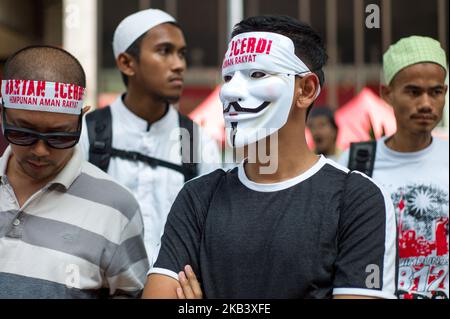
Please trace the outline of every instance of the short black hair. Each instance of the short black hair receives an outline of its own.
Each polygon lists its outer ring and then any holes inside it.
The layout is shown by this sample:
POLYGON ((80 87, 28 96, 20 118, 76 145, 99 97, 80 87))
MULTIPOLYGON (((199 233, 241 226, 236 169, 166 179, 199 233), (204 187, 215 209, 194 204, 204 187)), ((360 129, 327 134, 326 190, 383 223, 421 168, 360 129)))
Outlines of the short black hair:
POLYGON ((4 69, 4 79, 42 80, 75 84, 86 88, 86 75, 80 62, 71 54, 67 51, 57 47, 45 45, 34 45, 22 48, 11 55, 6 61, 4 69))
MULTIPOLYGON (((281 34, 291 39, 294 43, 296 55, 308 66, 311 71, 317 75, 321 88, 325 81, 325 76, 322 69, 325 65, 328 59, 322 38, 311 26, 292 17, 284 15, 264 15, 262 16, 255 16, 246 18, 234 26, 232 33, 232 37, 242 33, 259 31, 266 32, 272 32, 281 34)), ((308 114, 314 102, 308 109, 307 114, 308 114)))
MULTIPOLYGON (((125 53, 127 53, 134 57, 139 64, 140 58, 142 40, 151 29, 145 32, 134 41, 125 51, 125 53)), ((127 88, 128 86, 128 76, 121 72, 121 76, 124 84, 127 88)), ((181 26, 176 22, 165 22, 171 24, 177 27, 182 31, 181 26)))
MULTIPOLYGON (((129 54, 136 59, 136 60, 139 64, 140 58, 140 54, 141 44, 143 39, 147 33, 149 31, 147 31, 136 39, 127 49, 127 50, 124 52, 129 54)), ((127 88, 128 86, 128 76, 121 72, 121 76, 124 84, 127 88)))
POLYGON ((334 114, 334 113, 329 107, 325 106, 318 106, 314 108, 313 108, 309 114, 307 119, 311 119, 322 116, 326 117, 329 122, 333 128, 337 131, 338 131, 338 127, 335 121, 334 114))

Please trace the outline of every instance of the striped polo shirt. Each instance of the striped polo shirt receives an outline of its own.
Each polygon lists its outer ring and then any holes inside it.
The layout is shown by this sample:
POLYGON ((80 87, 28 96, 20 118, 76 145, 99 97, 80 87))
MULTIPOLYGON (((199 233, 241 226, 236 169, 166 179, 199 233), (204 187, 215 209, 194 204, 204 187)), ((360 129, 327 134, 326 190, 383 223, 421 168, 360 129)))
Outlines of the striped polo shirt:
POLYGON ((138 203, 130 192, 115 182, 105 173, 82 159, 81 149, 77 146, 72 157, 55 179, 32 195, 21 208, 6 175, 6 167, 11 154, 11 147, 7 148, 0 160, 0 298, 89 298, 112 297, 138 297, 142 291, 149 265, 143 241, 143 223, 138 203))

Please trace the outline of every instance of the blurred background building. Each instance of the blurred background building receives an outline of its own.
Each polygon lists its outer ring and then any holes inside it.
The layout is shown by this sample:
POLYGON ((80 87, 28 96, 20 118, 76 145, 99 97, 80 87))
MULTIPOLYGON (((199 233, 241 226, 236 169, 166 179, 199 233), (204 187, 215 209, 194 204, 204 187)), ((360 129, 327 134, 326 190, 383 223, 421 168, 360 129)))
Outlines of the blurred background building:
MULTIPOLYGON (((415 34, 429 36, 439 40, 448 53, 449 23, 449 0, 244 0, 0 0, 0 78, 4 61, 10 54, 24 46, 34 44, 48 44, 63 47, 80 59, 87 72, 88 80, 89 104, 101 107, 108 104, 124 89, 119 73, 116 69, 111 45, 114 29, 123 18, 139 9, 159 8, 173 15, 183 27, 188 46, 188 71, 186 75, 185 88, 179 107, 183 113, 191 113, 221 82, 220 67, 232 25, 243 17, 262 14, 287 14, 309 23, 323 36, 330 57, 326 71, 326 84, 316 104, 328 105, 334 109, 338 109, 360 93, 366 86, 378 95, 382 55, 389 45, 402 37, 415 34)), ((445 117, 439 130, 448 135, 448 104, 445 117)))

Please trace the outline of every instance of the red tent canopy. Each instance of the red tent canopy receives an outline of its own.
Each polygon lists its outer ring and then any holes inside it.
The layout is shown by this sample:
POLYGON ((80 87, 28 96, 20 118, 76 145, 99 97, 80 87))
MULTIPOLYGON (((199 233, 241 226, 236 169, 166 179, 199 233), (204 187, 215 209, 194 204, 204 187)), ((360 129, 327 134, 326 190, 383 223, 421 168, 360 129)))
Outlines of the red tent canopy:
POLYGON ((337 144, 338 148, 343 150, 349 147, 350 142, 357 142, 371 139, 371 135, 377 139, 384 135, 392 135, 396 130, 396 123, 393 109, 370 89, 366 88, 351 100, 336 111, 335 116, 336 123, 339 129, 337 144))
POLYGON ((203 102, 188 115, 192 120, 205 129, 206 132, 213 138, 222 145, 225 139, 225 135, 223 113, 223 108, 219 96, 220 86, 218 86, 203 102))

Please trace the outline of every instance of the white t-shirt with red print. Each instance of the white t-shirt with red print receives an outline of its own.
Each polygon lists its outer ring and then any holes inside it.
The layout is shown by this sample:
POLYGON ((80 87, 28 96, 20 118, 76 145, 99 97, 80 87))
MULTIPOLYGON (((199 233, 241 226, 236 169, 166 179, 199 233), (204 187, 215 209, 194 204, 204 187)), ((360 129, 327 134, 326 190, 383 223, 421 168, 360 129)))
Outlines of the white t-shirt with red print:
MULTIPOLYGON (((449 292, 449 176, 449 142, 434 137, 432 143, 426 148, 418 152, 404 153, 394 151, 386 146, 385 142, 386 138, 378 139, 373 177, 391 196, 397 216, 399 252, 398 293, 400 298, 410 299, 415 298, 449 298, 449 292)), ((348 151, 340 157, 339 162, 344 165, 348 165, 348 151)))

